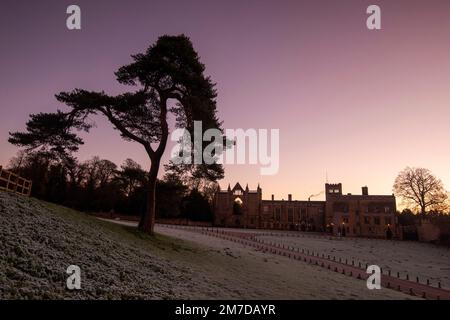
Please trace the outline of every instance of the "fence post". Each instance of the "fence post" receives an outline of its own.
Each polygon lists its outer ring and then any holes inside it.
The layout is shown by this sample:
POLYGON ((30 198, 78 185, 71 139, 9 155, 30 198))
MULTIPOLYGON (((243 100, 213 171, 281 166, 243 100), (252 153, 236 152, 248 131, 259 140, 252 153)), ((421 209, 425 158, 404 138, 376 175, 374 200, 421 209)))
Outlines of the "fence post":
MULTIPOLYGON (((17 190, 19 182, 19 177, 17 176, 15 176, 15 179, 14 192, 17 193, 17 190)), ((22 189, 22 193, 23 195, 23 191, 22 189)))
POLYGON ((8 177, 6 183, 6 190, 9 190, 10 179, 11 177, 11 172, 7 171, 6 171, 8 175, 8 177))

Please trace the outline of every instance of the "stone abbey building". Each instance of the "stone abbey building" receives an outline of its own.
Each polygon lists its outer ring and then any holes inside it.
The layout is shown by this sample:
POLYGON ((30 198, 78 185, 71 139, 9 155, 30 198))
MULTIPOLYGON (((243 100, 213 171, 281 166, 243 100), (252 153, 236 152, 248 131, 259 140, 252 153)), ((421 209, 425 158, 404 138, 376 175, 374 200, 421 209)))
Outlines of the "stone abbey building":
POLYGON ((249 190, 248 185, 244 189, 238 182, 232 189, 229 185, 227 190, 219 190, 215 195, 214 200, 215 226, 289 230, 328 232, 336 235, 386 238, 396 235, 397 224, 395 220, 396 202, 394 195, 368 195, 368 187, 362 187, 362 195, 342 194, 342 183, 334 184, 325 184, 325 201, 295 200, 289 194, 287 200, 275 200, 273 194, 270 200, 262 200, 262 190, 258 184, 257 190, 249 190))

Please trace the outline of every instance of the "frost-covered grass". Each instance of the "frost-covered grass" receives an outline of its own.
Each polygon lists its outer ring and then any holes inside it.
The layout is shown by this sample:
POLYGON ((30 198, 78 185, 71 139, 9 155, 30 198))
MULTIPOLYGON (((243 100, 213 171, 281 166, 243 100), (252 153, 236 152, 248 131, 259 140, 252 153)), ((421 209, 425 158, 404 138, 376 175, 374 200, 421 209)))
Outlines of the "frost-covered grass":
POLYGON ((389 269, 394 277, 398 271, 403 279, 408 275, 410 279, 414 281, 418 276, 420 282, 425 283, 428 278, 433 286, 437 286, 440 281, 443 289, 450 290, 450 248, 443 246, 439 246, 428 243, 423 243, 412 241, 403 241, 376 239, 352 238, 346 238, 338 239, 323 237, 293 237, 275 235, 273 236, 258 236, 258 238, 264 241, 301 249, 306 249, 321 254, 329 255, 343 261, 347 259, 349 264, 353 260, 357 265, 359 261, 364 265, 379 265, 386 273, 389 269))
POLYGON ((189 282, 190 268, 172 262, 172 255, 194 250, 182 242, 159 235, 153 237, 140 233, 133 228, 112 224, 64 207, 0 191, 0 299, 133 299, 138 298, 153 299, 182 298, 188 290, 183 286, 189 282), (66 290, 67 267, 73 264, 81 268, 82 290, 66 290))
POLYGON ((154 237, 138 232, 135 227, 121 225, 101 220, 67 208, 33 199, 0 192, 0 299, 410 299, 407 295, 391 290, 368 290, 364 282, 315 266, 264 252, 225 240, 187 231, 156 226, 158 234, 154 237), (67 267, 73 264, 81 267, 81 290, 66 290, 67 267))

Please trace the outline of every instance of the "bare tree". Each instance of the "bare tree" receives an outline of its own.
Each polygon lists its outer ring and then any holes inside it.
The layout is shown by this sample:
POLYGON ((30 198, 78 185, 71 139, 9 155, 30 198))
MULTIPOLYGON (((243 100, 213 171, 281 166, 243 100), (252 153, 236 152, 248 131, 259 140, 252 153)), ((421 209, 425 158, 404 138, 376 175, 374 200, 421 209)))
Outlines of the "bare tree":
POLYGON ((429 210, 436 210, 441 211, 445 209, 447 200, 447 193, 441 180, 435 177, 428 169, 422 168, 413 168, 407 167, 401 171, 395 180, 393 188, 395 195, 401 198, 406 206, 410 206, 414 209, 419 209, 421 214, 425 214, 429 210))

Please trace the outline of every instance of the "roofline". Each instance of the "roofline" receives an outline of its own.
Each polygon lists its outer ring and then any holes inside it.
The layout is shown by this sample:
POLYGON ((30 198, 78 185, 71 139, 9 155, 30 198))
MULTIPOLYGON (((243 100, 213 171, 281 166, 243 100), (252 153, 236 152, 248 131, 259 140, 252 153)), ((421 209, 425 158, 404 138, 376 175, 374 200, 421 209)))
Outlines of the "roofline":
POLYGON ((292 200, 274 199, 275 200, 268 199, 264 199, 261 201, 266 202, 273 202, 290 203, 303 203, 318 204, 322 204, 327 202, 324 199, 323 201, 317 200, 312 201, 304 200, 292 200))

